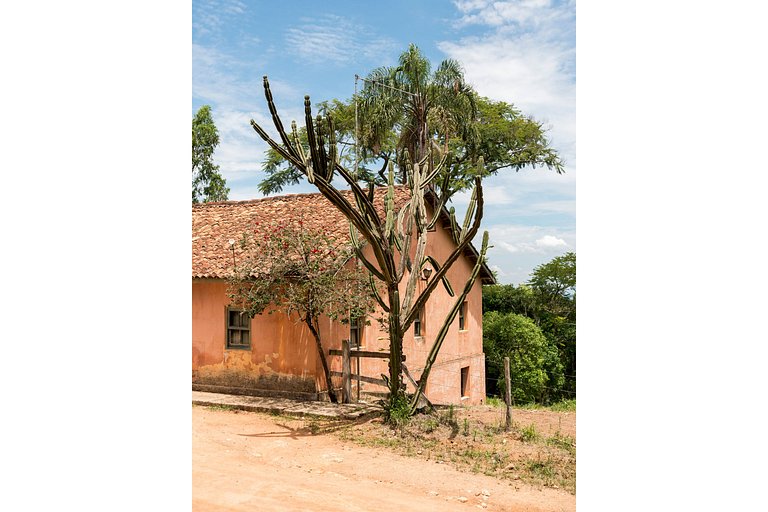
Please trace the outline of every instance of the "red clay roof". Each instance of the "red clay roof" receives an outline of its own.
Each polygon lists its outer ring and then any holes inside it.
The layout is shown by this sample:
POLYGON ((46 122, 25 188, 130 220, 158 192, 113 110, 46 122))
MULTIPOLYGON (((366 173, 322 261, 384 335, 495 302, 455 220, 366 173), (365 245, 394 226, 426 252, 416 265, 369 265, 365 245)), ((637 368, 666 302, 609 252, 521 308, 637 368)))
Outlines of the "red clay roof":
MULTIPOLYGON (((349 238, 349 222, 321 193, 308 193, 267 197, 253 200, 195 204, 192 209, 192 278, 227 278, 233 269, 233 255, 229 240, 235 240, 235 260, 241 257, 242 253, 238 243, 245 233, 252 233, 258 224, 268 224, 290 219, 300 220, 307 229, 324 229, 330 232, 332 237, 344 240, 349 238)), ((405 187, 395 187, 395 206, 398 210, 410 198, 410 191, 405 187)), ((384 218, 384 202, 385 188, 376 188, 375 193, 375 206, 382 219, 384 218)), ((350 202, 354 200, 351 191, 341 191, 350 202)))
MULTIPOLYGON (((245 233, 252 233, 258 224, 268 224, 290 219, 301 220, 307 229, 327 229, 335 237, 343 240, 349 238, 349 222, 321 193, 308 193, 275 196, 252 200, 194 204, 192 208, 192 278, 228 278, 233 268, 233 253, 229 240, 235 240, 235 261, 243 257, 238 243, 245 233)), ((406 186, 396 186, 395 191, 395 210, 399 210, 410 198, 410 192, 406 186)), ((380 218, 384 219, 384 198, 386 187, 375 188, 375 206, 380 218)), ((491 273, 484 267, 481 277, 486 282, 491 273)), ((352 191, 341 191, 349 201, 353 201, 352 191)))

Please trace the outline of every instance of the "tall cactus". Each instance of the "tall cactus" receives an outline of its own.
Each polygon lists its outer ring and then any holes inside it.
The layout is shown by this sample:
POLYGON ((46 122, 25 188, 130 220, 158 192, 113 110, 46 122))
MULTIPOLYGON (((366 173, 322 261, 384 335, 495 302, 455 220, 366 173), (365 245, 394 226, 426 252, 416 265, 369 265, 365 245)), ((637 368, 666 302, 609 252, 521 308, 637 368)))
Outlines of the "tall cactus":
MULTIPOLYGON (((275 140, 253 120, 249 121, 253 128, 270 147, 306 175, 308 180, 349 220, 352 243, 360 263, 369 271, 372 294, 387 316, 390 342, 389 373, 389 404, 397 403, 404 392, 402 369, 402 339, 435 288, 441 282, 451 297, 455 295, 447 276, 448 269, 463 253, 479 229, 483 211, 482 172, 477 172, 469 208, 460 229, 452 207, 450 215, 451 231, 456 247, 441 265, 426 252, 428 232, 436 223, 452 193, 445 178, 438 192, 434 182, 448 164, 447 154, 440 154, 440 148, 421 147, 419 155, 406 155, 405 174, 411 197, 399 212, 395 212, 394 169, 390 162, 388 170, 388 183, 384 199, 384 219, 380 217, 374 206, 374 189, 371 183, 365 192, 357 182, 357 177, 339 163, 332 118, 313 118, 309 96, 305 96, 305 123, 309 148, 308 155, 303 149, 298 138, 295 121, 291 125, 292 138, 286 133, 271 94, 268 78, 263 79, 266 101, 281 142, 275 140), (421 292, 416 293, 423 265, 428 262, 433 266, 435 273, 421 292), (350 202, 332 183, 334 173, 338 173, 351 189, 354 199, 350 202), (363 252, 360 236, 371 246, 374 261, 370 261, 363 252), (436 199, 429 219, 426 198, 427 191, 436 199), (399 284, 407 276, 405 291, 401 299, 399 284), (385 294, 380 294, 376 282, 387 289, 385 294), (414 255, 411 260, 411 244, 416 243, 414 255)), ((454 319, 463 299, 472 288, 484 259, 487 243, 486 231, 480 256, 461 294, 446 318, 429 354, 416 394, 409 404, 413 413, 449 326, 454 319)))

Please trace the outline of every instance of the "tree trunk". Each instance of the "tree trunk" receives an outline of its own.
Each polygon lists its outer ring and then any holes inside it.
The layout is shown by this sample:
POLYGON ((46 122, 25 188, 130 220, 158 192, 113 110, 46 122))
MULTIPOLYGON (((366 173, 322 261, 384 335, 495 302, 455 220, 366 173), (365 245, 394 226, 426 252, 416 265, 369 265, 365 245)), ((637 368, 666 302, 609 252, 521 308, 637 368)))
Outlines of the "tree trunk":
POLYGON ((327 361, 321 342, 319 328, 316 328, 310 315, 307 314, 305 321, 309 328, 315 339, 318 352, 322 365, 329 397, 330 401, 333 403, 338 403, 338 400, 333 388, 329 367, 327 361))
POLYGON ((390 355, 389 361, 390 379, 389 385, 390 389, 390 403, 394 403, 395 398, 400 394, 403 387, 402 372, 402 353, 403 355, 402 333, 400 329, 400 300, 397 282, 388 286, 388 294, 390 306, 389 319, 390 355))

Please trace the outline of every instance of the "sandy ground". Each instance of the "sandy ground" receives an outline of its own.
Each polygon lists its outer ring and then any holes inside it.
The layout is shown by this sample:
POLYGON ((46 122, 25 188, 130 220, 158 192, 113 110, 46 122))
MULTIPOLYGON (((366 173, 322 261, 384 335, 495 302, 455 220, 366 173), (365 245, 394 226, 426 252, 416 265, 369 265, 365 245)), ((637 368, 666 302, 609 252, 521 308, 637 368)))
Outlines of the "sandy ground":
POLYGON ((301 421, 291 421, 262 414, 193 407, 193 511, 312 511, 321 510, 344 511, 464 511, 475 509, 494 511, 575 511, 576 497, 562 490, 531 487, 519 482, 512 483, 487 476, 458 471, 444 464, 400 456, 382 448, 377 449, 357 446, 327 434, 312 435, 301 421))

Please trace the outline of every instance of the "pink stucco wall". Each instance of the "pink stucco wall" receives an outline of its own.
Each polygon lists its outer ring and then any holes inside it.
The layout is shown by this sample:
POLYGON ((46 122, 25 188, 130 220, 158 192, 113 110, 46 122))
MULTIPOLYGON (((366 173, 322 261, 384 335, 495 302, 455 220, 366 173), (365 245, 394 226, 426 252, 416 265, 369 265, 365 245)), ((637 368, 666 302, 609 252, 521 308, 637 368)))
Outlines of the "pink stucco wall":
MULTIPOLYGON (((478 278, 466 298, 467 306, 465 329, 459 331, 459 320, 458 315, 450 327, 430 374, 425 394, 435 404, 479 404, 485 401, 485 364, 482 343, 482 284, 478 278), (461 370, 464 366, 469 368, 469 379, 467 393, 462 398, 461 381, 461 370)), ((472 270, 472 265, 466 257, 460 257, 446 273, 455 293, 454 297, 450 296, 442 284, 438 284, 426 304, 421 336, 414 336, 414 326, 410 327, 403 340, 404 352, 406 356, 405 364, 415 380, 420 378, 427 356, 438 333, 451 308, 463 289, 466 281, 472 270)), ((448 232, 440 227, 428 235, 426 254, 432 255, 438 262, 444 262, 455 246, 448 232)), ((376 351, 381 350, 388 351, 389 344, 386 330, 381 330, 377 322, 371 320, 371 324, 364 329, 362 339, 363 349, 376 351)), ((363 359, 361 365, 361 375, 377 376, 388 373, 386 360, 363 359)), ((383 389, 371 384, 361 383, 361 391, 375 391, 383 389)), ((406 291, 407 273, 400 285, 401 297, 406 291)), ((419 279, 417 293, 424 289, 426 282, 419 279)), ((408 390, 413 391, 413 386, 409 384, 408 390)))
MULTIPOLYGON (((257 315, 251 322, 251 350, 226 349, 226 324, 225 313, 228 302, 225 280, 193 280, 192 368, 194 382, 246 387, 263 387, 293 391, 312 392, 325 387, 314 339, 305 325, 286 318, 283 314, 257 315)), ((459 318, 455 319, 432 369, 426 391, 427 397, 435 404, 476 404, 485 401, 485 368, 482 347, 482 299, 481 282, 477 280, 467 298, 466 328, 459 331, 459 318), (461 392, 461 370, 464 366, 469 368, 468 386, 464 397, 461 392)), ((404 352, 407 358, 406 365, 415 379, 419 378, 432 343, 456 298, 450 297, 441 283, 432 294, 425 308, 422 336, 414 337, 412 326, 404 338, 404 352)), ((368 318, 369 324, 361 332, 361 349, 388 352, 388 335, 375 319, 384 313, 378 310, 368 318)), ((455 246, 449 234, 440 227, 428 237, 427 252, 442 263, 455 246)), ((326 320, 320 325, 325 354, 331 348, 340 348, 342 339, 349 338, 349 326, 326 320)), ((461 256, 447 273, 457 297, 473 267, 467 258, 461 256)), ((360 374, 375 378, 388 373, 386 359, 360 359, 360 374)), ((361 383, 361 392, 382 392, 386 389, 370 383, 361 383)), ((341 371, 341 358, 330 356, 328 360, 332 371, 341 371)), ((401 294, 405 293, 407 274, 401 284, 401 294)), ((334 378, 336 388, 341 385, 341 378, 334 378)), ((420 280, 418 285, 422 290, 426 283, 420 280)), ((353 358, 353 374, 357 368, 353 358)))

